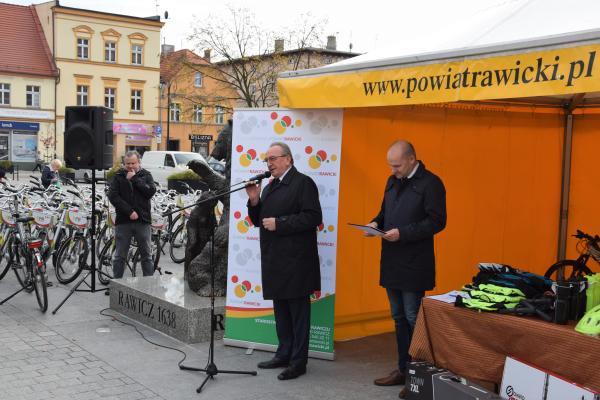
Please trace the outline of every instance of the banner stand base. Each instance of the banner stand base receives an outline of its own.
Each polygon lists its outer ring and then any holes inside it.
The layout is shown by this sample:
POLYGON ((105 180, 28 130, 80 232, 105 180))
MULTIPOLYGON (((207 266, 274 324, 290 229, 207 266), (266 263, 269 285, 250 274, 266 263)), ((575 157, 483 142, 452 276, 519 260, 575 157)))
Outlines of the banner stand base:
MULTIPOLYGON (((247 341, 232 339, 224 337, 222 342, 226 345, 236 347, 247 348, 255 350, 259 350, 273 352, 277 351, 277 346, 268 344, 251 342, 247 341)), ((335 360, 335 351, 332 353, 322 352, 309 350, 309 357, 312 358, 333 361, 335 360)))

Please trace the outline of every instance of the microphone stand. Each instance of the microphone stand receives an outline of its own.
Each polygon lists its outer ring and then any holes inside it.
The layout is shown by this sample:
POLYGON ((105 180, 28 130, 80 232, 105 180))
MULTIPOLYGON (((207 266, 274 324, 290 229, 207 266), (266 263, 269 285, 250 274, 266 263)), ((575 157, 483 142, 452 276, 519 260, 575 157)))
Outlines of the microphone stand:
MULTIPOLYGON (((214 335, 216 326, 215 305, 215 273, 214 250, 214 243, 215 231, 218 225, 215 225, 211 231, 210 244, 211 289, 210 295, 211 303, 211 309, 210 340, 208 360, 206 366, 202 368, 179 365, 179 369, 184 370, 205 372, 206 376, 201 384, 195 391, 199 394, 209 379, 213 379, 216 374, 239 374, 256 376, 258 371, 249 371, 219 370, 214 360, 214 335)), ((195 206, 211 201, 217 200, 231 193, 244 189, 248 184, 260 182, 259 180, 245 182, 245 186, 223 192, 219 192, 208 198, 199 201, 191 205, 174 210, 163 214, 163 216, 167 216, 187 208, 195 206)), ((214 213, 214 208, 209 212, 214 213)))

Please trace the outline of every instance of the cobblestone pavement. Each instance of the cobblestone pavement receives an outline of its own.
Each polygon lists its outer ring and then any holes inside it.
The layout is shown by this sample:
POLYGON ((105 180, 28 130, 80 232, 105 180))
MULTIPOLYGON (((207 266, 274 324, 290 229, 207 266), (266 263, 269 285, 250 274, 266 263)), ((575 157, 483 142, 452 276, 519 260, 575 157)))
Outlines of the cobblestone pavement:
MULTIPOLYGON (((53 266, 49 266, 49 279, 55 284, 48 289, 49 305, 48 313, 40 313, 33 293, 20 293, 0 307, 0 400, 91 399, 137 399, 194 400, 204 398, 212 400, 309 400, 332 400, 397 399, 400 387, 381 387, 372 385, 373 379, 385 375, 394 368, 395 343, 393 335, 386 334, 345 342, 336 342, 336 362, 309 359, 308 373, 298 379, 283 382, 276 380, 280 370, 259 370, 258 376, 218 375, 209 382, 200 395, 196 391, 206 374, 179 370, 178 365, 182 354, 148 343, 135 330, 99 313, 108 306, 109 298, 102 293, 75 293, 54 316, 51 312, 68 293, 74 283, 65 286, 56 283, 53 266)), ((245 349, 226 346, 219 339, 215 344, 215 362, 222 370, 256 370, 256 363, 272 357, 272 353, 257 351, 247 354, 245 349)), ((208 342, 188 345, 143 325, 134 323, 144 336, 156 343, 184 351, 188 355, 184 365, 202 367, 206 365, 209 349, 208 342)), ((10 271, 0 282, 0 301, 20 287, 14 274, 10 271)), ((181 272, 182 266, 171 262, 168 256, 160 258, 163 271, 181 272)), ((28 179, 28 174, 21 174, 21 180, 28 179)), ((119 319, 130 322, 127 318, 117 315, 119 319)))
POLYGON ((69 399, 120 399, 125 400, 148 399, 163 399, 133 379, 90 353, 68 339, 32 318, 24 315, 16 308, 4 306, 0 314, 0 385, 2 389, 0 399, 14 400, 69 399))

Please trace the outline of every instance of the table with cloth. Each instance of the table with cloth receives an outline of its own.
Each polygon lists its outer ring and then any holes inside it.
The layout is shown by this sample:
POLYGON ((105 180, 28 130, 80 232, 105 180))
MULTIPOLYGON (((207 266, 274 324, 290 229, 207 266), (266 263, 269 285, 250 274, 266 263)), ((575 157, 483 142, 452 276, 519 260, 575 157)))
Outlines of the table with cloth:
POLYGON ((434 299, 424 298, 419 313, 410 349, 410 353, 413 359, 425 360, 469 379, 500 384, 502 379, 503 369, 506 356, 511 356, 537 367, 594 390, 600 390, 600 339, 580 334, 574 330, 574 324, 566 325, 559 325, 528 317, 482 312, 461 308, 434 299))

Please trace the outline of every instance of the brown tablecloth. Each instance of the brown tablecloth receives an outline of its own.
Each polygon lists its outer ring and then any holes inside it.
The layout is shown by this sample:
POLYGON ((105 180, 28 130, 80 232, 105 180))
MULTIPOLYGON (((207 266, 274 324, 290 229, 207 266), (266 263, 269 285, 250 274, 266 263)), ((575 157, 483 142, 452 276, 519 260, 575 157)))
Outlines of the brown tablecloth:
POLYGON ((559 325, 547 322, 531 317, 522 317, 480 312, 456 307, 452 304, 424 298, 418 317, 410 350, 413 358, 427 361, 467 378, 500 384, 506 355, 511 356, 565 378, 571 381, 595 390, 600 390, 600 338, 595 338, 580 334, 573 329, 573 325, 559 325))

